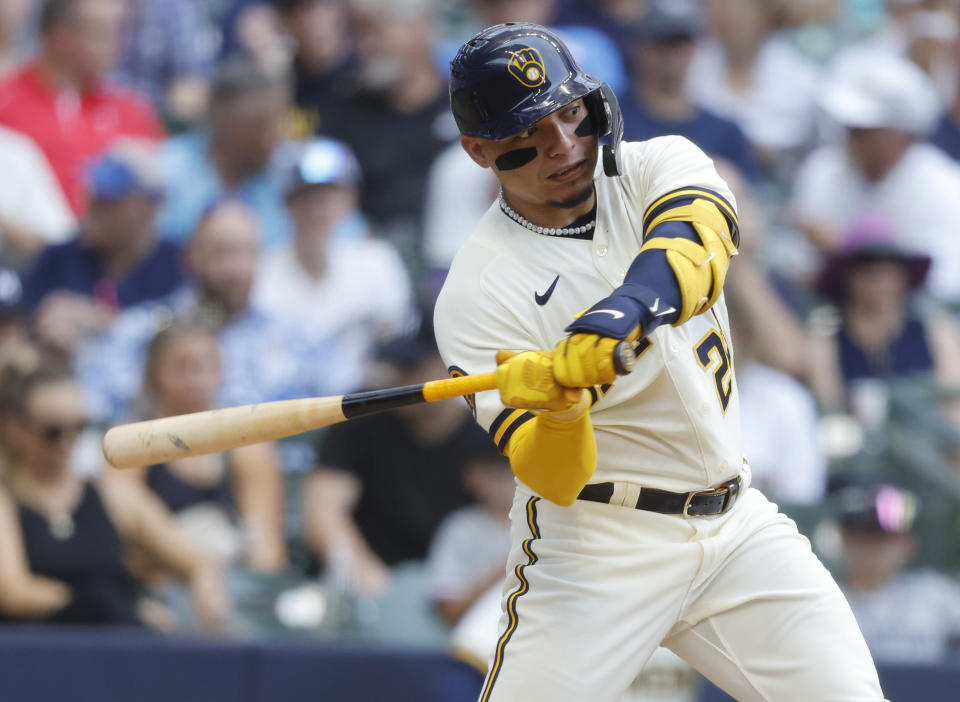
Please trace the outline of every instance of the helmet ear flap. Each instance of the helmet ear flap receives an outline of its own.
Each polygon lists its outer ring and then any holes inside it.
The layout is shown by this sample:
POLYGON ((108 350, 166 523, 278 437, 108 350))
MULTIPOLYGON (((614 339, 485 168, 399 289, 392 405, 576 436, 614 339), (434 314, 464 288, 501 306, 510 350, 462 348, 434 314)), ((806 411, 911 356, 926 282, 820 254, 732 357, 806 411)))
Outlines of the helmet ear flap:
POLYGON ((602 153, 604 173, 610 177, 619 176, 623 173, 620 152, 620 144, 623 134, 623 124, 622 115, 616 95, 607 83, 602 83, 599 91, 601 104, 605 116, 606 128, 600 130, 600 134, 606 141, 602 148, 602 153))
POLYGON ((603 144, 602 153, 604 172, 609 177, 622 175, 622 166, 620 156, 619 147, 623 132, 623 123, 618 101, 612 89, 605 83, 601 83, 600 88, 585 96, 584 101, 597 127, 597 133, 603 144))

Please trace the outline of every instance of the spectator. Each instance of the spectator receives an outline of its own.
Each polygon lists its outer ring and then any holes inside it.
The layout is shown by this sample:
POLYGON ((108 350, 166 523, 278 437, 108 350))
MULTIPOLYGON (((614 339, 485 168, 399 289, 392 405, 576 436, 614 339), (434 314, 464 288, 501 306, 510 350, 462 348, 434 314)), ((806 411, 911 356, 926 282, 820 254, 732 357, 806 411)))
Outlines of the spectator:
MULTIPOLYGON (((99 420, 118 421, 129 417, 135 412, 134 401, 140 392, 147 345, 159 329, 176 316, 205 320, 219 331, 225 380, 216 404, 236 405, 301 396, 331 394, 310 383, 318 380, 315 367, 299 369, 296 365, 298 336, 284 330, 273 320, 250 304, 250 292, 258 263, 258 235, 256 213, 235 199, 215 203, 200 220, 186 252, 187 263, 192 278, 165 299, 135 307, 119 316, 108 333, 80 354, 78 368, 91 410, 99 420)), ((323 357, 311 359, 316 366, 324 368, 323 357)))
POLYGON ((182 280, 178 246, 157 240, 155 224, 156 213, 162 194, 162 181, 155 165, 152 145, 119 142, 90 169, 89 184, 91 203, 77 236, 66 242, 48 247, 40 254, 24 279, 24 300, 26 311, 33 316, 34 330, 41 341, 65 352, 72 352, 77 344, 103 332, 120 309, 162 297, 176 288, 182 280))
POLYGON ((356 154, 364 177, 361 206, 378 232, 396 244, 417 280, 422 253, 422 221, 428 166, 440 151, 458 135, 449 112, 449 98, 445 79, 434 66, 432 52, 433 22, 433 0, 411 0, 401 3, 384 0, 348 0, 356 39, 358 62, 355 90, 338 104, 325 134, 347 143, 356 154))
POLYGON ((0 0, 0 77, 8 75, 20 65, 35 39, 28 27, 32 2, 31 0, 0 0))
MULTIPOLYGON (((957 69, 954 76, 953 97, 946 110, 942 115, 936 130, 931 137, 932 143, 941 148, 956 160, 960 162, 960 69, 957 69)), ((960 37, 954 43, 954 67, 960 67, 960 37)))
POLYGON ((162 115, 173 124, 179 126, 196 123, 202 116, 205 109, 216 44, 215 28, 207 26, 196 3, 191 0, 128 0, 121 57, 115 73, 117 81, 141 91, 150 98, 162 115))
POLYGON ((23 322, 22 299, 22 286, 20 278, 16 271, 10 268, 0 267, 0 367, 5 362, 9 354, 13 353, 21 346, 27 342, 27 333, 23 322))
POLYGON ((815 93, 819 79, 819 68, 801 54, 779 33, 782 12, 778 0, 708 0, 707 5, 712 31, 711 36, 703 40, 695 53, 688 77, 687 87, 692 98, 707 108, 738 123, 755 149, 763 166, 775 176, 782 176, 813 140, 815 121, 815 93))
POLYGON ((701 33, 701 14, 696 0, 655 0, 636 24, 631 49, 633 72, 630 92, 621 102, 623 113, 625 138, 637 141, 670 134, 679 134, 694 142, 709 155, 727 160, 750 179, 759 176, 747 140, 737 124, 704 108, 688 95, 684 87, 694 49, 694 41, 701 33))
POLYGON ((75 219, 44 154, 28 136, 0 125, 0 157, 6 165, 0 189, 0 233, 5 260, 24 268, 45 245, 64 242, 74 230, 75 219))
POLYGON ((750 340, 752 353, 757 361, 805 382, 810 378, 809 339, 800 315, 806 311, 796 288, 790 286, 767 260, 783 267, 782 255, 771 235, 772 224, 750 184, 738 170, 727 161, 715 160, 715 167, 729 186, 736 199, 741 230, 751 235, 742 238, 736 259, 731 264, 738 272, 727 281, 725 293, 729 302, 735 303, 750 340))
MULTIPOLYGON (((282 520, 283 489, 276 451, 270 442, 239 448, 226 453, 197 456, 151 466, 140 473, 146 485, 175 516, 184 532, 196 546, 225 565, 237 564, 254 573, 280 572, 287 565, 286 548, 282 520)), ((175 321, 154 335, 147 351, 144 387, 155 417, 192 413, 213 409, 222 378, 220 352, 216 335, 208 328, 195 322, 175 321)))
POLYGON ((883 17, 870 35, 839 52, 838 56, 843 57, 850 53, 864 51, 869 53, 880 52, 910 60, 922 69, 930 78, 939 96, 943 99, 949 99, 956 76, 954 45, 958 38, 958 8, 954 0, 883 0, 883 17))
POLYGON ((736 384, 740 397, 742 425, 752 429, 744 434, 744 453, 751 467, 752 486, 759 489, 771 500, 785 505, 815 504, 823 498, 827 485, 828 463, 818 439, 818 410, 813 395, 796 378, 762 361, 758 354, 764 351, 759 341, 767 336, 762 329, 762 320, 755 319, 742 309, 744 305, 739 293, 727 292, 727 301, 730 317, 733 348, 736 352, 736 384))
POLYGON ((563 19, 564 11, 562 0, 471 0, 471 4, 480 18, 480 25, 455 41, 445 53, 442 65, 445 71, 461 45, 475 33, 484 27, 507 22, 529 22, 551 27, 561 38, 587 73, 596 76, 604 76, 606 81, 618 96, 628 89, 627 73, 619 48, 609 34, 601 29, 575 21, 571 22, 563 19))
MULTIPOLYGON (((818 287, 822 296, 838 307, 840 323, 835 335, 816 337, 813 349, 813 389, 825 411, 855 410, 858 384, 871 387, 870 382, 930 375, 947 388, 960 386, 960 332, 954 319, 948 314, 924 314, 916 304, 916 293, 923 288, 931 263, 929 255, 912 253, 896 243, 891 222, 885 218, 865 217, 853 225, 838 252, 828 260, 819 278, 818 287)), ((960 426, 960 408, 954 407, 951 411, 960 426)))
POLYGON ((480 451, 463 465, 462 477, 467 490, 478 503, 455 510, 442 521, 431 542, 427 564, 431 590, 429 594, 436 610, 451 628, 451 646, 456 653, 469 661, 483 662, 481 668, 485 670, 487 657, 496 645, 500 594, 509 549, 510 511, 516 484, 508 461, 490 441, 486 451, 480 451))
POLYGON ((293 43, 293 108, 288 136, 299 139, 325 133, 331 129, 331 111, 346 89, 352 71, 356 68, 351 34, 349 30, 347 11, 343 0, 273 0, 282 30, 293 43))
POLYGON ((218 199, 233 197, 246 201, 257 213, 262 246, 268 248, 288 241, 292 233, 277 183, 270 170, 270 163, 282 139, 283 119, 289 108, 289 98, 285 75, 277 70, 268 70, 248 60, 234 59, 221 64, 211 88, 208 124, 170 139, 164 145, 161 155, 167 186, 167 194, 158 224, 162 237, 179 243, 188 237, 205 211, 218 199))
POLYGON ((899 245, 928 255, 934 260, 929 283, 931 293, 948 302, 960 301, 960 237, 956 236, 954 222, 960 221, 960 168, 938 149, 920 140, 932 130, 939 108, 929 80, 911 62, 887 54, 858 52, 839 62, 819 97, 826 114, 845 129, 846 144, 823 146, 809 155, 797 174, 792 205, 794 217, 801 230, 819 250, 827 252, 836 249, 842 235, 860 215, 874 212, 890 218, 899 245))
POLYGON ((916 525, 922 509, 916 496, 911 492, 890 484, 878 483, 846 487, 837 494, 843 553, 841 586, 874 657, 880 663, 935 663, 955 654, 960 646, 960 584, 946 575, 930 569, 907 571, 916 550, 916 525))
POLYGON ((40 16, 41 46, 35 59, 0 83, 0 123, 29 136, 44 153, 74 214, 80 217, 87 209, 84 169, 119 137, 158 139, 163 138, 163 127, 148 100, 137 93, 111 85, 106 78, 118 60, 124 0, 46 0, 40 16))
MULTIPOLYGON (((329 567, 332 558, 340 568, 346 560, 353 586, 362 594, 379 594, 388 586, 391 567, 410 560, 424 561, 437 526, 448 514, 471 501, 460 479, 463 464, 490 439, 477 430, 463 404, 426 403, 330 427, 322 440, 317 471, 307 479, 304 491, 304 536, 309 547, 322 565, 329 567)), ((425 316, 417 336, 400 339, 382 347, 383 358, 394 370, 388 385, 408 385, 442 377, 446 371, 435 345, 429 316, 425 316)))
POLYGON ((331 139, 317 139, 301 145, 291 153, 284 183, 287 204, 295 229, 294 241, 266 255, 253 291, 253 300, 265 313, 298 331, 305 346, 323 349, 336 337, 338 356, 323 371, 336 378, 338 393, 356 390, 363 382, 366 365, 376 344, 401 333, 412 319, 412 294, 409 277, 398 254, 388 242, 370 237, 363 217, 357 209, 361 176, 356 160, 349 148, 331 139))
POLYGON ((133 482, 107 473, 97 481, 87 481, 68 471, 70 451, 87 419, 81 391, 67 368, 27 348, 7 362, 0 376, 3 447, 8 456, 4 489, 0 490, 0 607, 4 620, 35 623, 170 627, 167 614, 143 598, 142 586, 125 566, 125 547, 131 543, 143 548, 169 571, 188 582, 200 626, 219 628, 229 607, 216 563, 202 556, 181 533, 162 504, 133 482))

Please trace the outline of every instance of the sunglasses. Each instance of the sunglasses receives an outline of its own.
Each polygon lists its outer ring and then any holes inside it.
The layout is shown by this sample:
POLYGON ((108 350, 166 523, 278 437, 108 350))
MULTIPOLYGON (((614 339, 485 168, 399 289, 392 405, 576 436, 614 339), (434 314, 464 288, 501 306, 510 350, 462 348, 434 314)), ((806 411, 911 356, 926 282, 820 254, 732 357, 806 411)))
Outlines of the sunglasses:
POLYGON ((89 421, 85 419, 72 423, 65 423, 61 424, 37 422, 35 424, 35 433, 46 443, 51 445, 56 444, 65 438, 74 439, 91 425, 89 421))

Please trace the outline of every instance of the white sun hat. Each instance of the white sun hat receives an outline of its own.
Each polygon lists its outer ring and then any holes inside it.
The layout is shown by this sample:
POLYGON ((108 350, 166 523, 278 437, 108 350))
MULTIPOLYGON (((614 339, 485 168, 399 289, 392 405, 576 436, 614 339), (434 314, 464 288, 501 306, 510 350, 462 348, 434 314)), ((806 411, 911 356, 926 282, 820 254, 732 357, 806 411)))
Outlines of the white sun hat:
POLYGON ((819 104, 828 116, 844 126, 852 128, 889 128, 921 136, 932 130, 942 109, 932 82, 920 68, 906 58, 882 51, 854 50, 838 58, 832 68, 819 98, 819 104))

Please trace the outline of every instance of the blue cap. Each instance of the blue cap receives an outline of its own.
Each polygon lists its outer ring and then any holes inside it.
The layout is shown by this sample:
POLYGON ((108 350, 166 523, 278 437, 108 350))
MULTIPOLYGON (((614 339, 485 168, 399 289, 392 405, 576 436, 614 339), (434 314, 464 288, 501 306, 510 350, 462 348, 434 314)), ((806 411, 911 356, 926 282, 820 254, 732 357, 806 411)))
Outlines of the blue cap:
POLYGON ((639 38, 654 42, 685 38, 691 39, 701 34, 703 30, 698 4, 695 0, 653 0, 646 11, 634 25, 634 34, 639 38))
POLYGON ((326 184, 352 186, 358 184, 361 179, 360 166, 353 152, 346 144, 330 138, 318 138, 294 146, 295 152, 289 157, 288 166, 283 174, 284 192, 288 194, 307 186, 326 184))
POLYGON ((90 199, 107 200, 117 200, 135 193, 158 197, 162 194, 162 188, 158 178, 154 177, 120 151, 108 153, 92 164, 87 173, 90 199))

